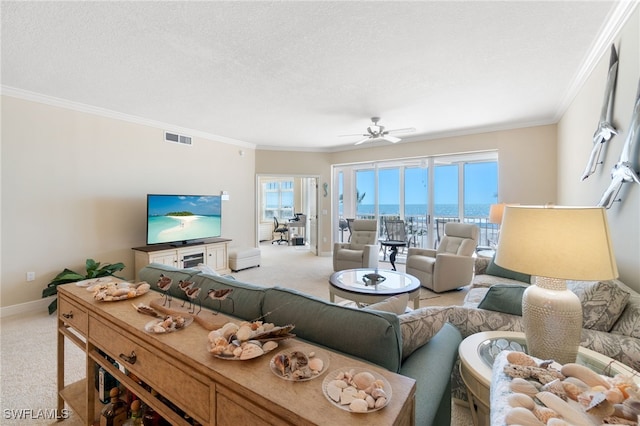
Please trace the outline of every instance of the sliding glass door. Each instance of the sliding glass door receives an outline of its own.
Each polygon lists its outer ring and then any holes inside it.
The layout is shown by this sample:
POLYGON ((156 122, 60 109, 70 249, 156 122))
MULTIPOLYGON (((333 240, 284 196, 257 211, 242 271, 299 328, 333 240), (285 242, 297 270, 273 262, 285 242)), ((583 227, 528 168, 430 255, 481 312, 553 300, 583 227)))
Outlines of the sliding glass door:
MULTIPOLYGON (((446 221, 475 222, 481 229, 481 245, 486 245, 493 235, 493 225, 487 223, 490 205, 498 201, 497 175, 498 171, 497 152, 487 152, 389 161, 380 161, 375 163, 334 166, 334 180, 337 186, 333 194, 339 194, 334 215, 336 224, 344 223, 351 218, 374 218, 378 220, 380 236, 384 235, 384 219, 393 218, 404 220, 411 245, 421 247, 435 247, 442 235, 446 221)), ((336 226, 336 238, 342 228, 336 226)))

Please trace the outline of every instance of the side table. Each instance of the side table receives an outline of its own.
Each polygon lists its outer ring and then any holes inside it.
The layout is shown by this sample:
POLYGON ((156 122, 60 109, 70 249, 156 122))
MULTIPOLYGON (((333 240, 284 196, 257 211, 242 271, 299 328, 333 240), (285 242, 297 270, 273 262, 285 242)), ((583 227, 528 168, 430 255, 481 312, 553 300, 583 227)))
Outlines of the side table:
MULTIPOLYGON (((519 332, 493 331, 474 334, 463 340, 459 347, 460 367, 461 376, 466 387, 469 400, 469 406, 475 426, 490 426, 490 390, 493 361, 499 350, 522 350, 526 353, 526 339, 524 333, 519 332)), ((631 369, 606 356, 584 347, 580 347, 576 362, 586 366, 602 375, 605 369, 621 365, 621 370, 631 371, 631 369)))

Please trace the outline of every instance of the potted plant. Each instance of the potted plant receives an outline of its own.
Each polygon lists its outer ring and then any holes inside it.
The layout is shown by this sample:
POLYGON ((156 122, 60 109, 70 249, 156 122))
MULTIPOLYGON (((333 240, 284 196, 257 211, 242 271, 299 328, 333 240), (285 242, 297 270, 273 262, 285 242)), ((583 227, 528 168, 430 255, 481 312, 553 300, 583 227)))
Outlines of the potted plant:
MULTIPOLYGON (((42 297, 45 298, 57 294, 57 286, 68 283, 79 281, 86 279, 91 279, 109 276, 114 276, 114 273, 120 271, 126 267, 123 263, 107 264, 101 266, 101 263, 91 259, 87 259, 85 268, 86 270, 86 274, 81 274, 66 268, 53 279, 42 292, 42 297)), ((50 315, 57 310, 57 297, 48 306, 48 311, 50 315)))

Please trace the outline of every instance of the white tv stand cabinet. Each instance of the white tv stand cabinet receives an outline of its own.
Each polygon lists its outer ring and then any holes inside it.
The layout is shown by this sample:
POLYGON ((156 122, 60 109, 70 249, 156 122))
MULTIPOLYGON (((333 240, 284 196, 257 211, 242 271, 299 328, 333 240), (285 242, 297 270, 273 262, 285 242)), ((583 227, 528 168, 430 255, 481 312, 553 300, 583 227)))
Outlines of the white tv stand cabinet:
POLYGON ((138 272, 145 266, 151 263, 158 263, 173 266, 181 269, 186 268, 194 267, 201 263, 205 264, 221 274, 227 274, 231 272, 228 265, 228 245, 231 240, 223 238, 216 238, 206 242, 190 244, 179 246, 164 244, 136 247, 134 248, 136 280, 138 280, 138 272))

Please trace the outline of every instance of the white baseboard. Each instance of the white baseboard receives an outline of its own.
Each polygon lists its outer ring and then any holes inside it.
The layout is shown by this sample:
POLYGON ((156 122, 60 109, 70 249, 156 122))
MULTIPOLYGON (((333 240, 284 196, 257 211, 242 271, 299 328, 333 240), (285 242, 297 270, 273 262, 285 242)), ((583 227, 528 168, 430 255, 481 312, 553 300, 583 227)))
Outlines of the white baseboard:
POLYGON ((34 313, 39 311, 43 312, 47 312, 47 307, 53 300, 56 296, 52 296, 50 297, 36 300, 19 304, 2 307, 0 309, 0 318, 4 318, 15 315, 21 315, 34 313))

